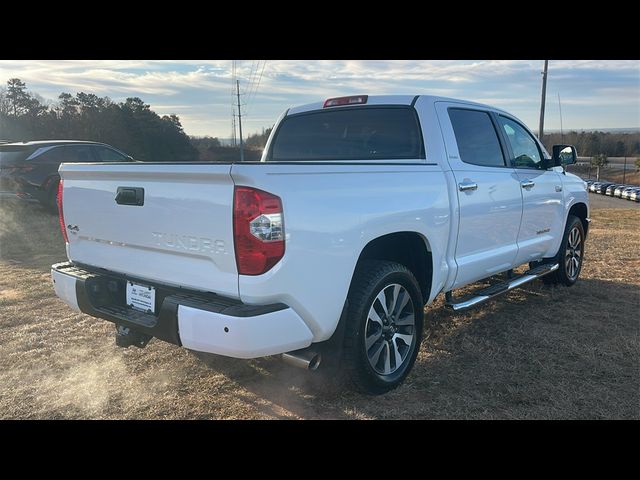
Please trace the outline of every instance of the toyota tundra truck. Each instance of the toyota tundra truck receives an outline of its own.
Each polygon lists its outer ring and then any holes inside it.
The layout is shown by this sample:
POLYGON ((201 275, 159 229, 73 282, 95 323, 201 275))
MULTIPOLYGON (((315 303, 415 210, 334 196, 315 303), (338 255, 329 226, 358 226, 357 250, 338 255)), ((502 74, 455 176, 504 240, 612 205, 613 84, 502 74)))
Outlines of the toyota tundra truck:
POLYGON ((154 337, 192 350, 246 359, 280 354, 286 361, 312 370, 330 363, 344 371, 354 386, 371 393, 383 393, 399 385, 412 369, 421 341, 425 306, 443 293, 449 309, 464 310, 538 278, 550 284, 574 285, 581 271, 590 216, 586 183, 563 168, 577 159, 574 146, 555 145, 551 156, 521 120, 502 110, 473 102, 430 96, 377 96, 357 95, 290 108, 278 118, 259 162, 213 162, 77 163, 60 165, 59 215, 68 261, 51 266, 55 293, 75 310, 115 323, 117 345, 143 347, 154 337), (461 296, 457 289, 491 277, 490 287, 478 287, 471 295, 461 296))

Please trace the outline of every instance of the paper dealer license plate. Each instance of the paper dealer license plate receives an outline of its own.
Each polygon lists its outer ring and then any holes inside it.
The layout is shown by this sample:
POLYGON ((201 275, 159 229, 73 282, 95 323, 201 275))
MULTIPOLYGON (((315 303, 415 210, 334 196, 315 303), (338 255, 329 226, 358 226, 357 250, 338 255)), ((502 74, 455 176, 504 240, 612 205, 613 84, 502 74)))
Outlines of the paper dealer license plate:
POLYGON ((156 288, 137 284, 131 282, 127 282, 126 291, 126 302, 130 307, 149 313, 155 313, 155 289, 156 288))

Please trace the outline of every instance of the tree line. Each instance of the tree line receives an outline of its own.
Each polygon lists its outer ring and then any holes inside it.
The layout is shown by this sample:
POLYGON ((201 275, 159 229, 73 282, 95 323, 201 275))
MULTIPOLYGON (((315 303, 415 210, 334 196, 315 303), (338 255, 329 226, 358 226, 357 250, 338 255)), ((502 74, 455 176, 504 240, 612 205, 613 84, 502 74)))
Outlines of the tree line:
MULTIPOLYGON (((223 162, 238 161, 240 155, 239 140, 236 145, 223 146, 218 138, 209 136, 199 137, 191 136, 191 143, 197 149, 199 160, 204 161, 219 161, 223 162)), ((245 161, 259 161, 272 128, 265 129, 263 128, 261 133, 250 134, 244 141, 244 155, 245 161)))
POLYGON ((197 152, 176 115, 158 115, 138 97, 127 98, 124 102, 116 103, 108 97, 100 97, 91 93, 79 92, 75 96, 64 92, 58 96, 57 102, 48 104, 38 95, 28 91, 25 82, 17 78, 8 80, 6 88, 0 88, 0 140, 19 141, 36 140, 67 139, 97 141, 112 145, 139 160, 168 161, 197 160, 197 152))
POLYGON ((550 152, 553 144, 565 144, 574 145, 579 156, 590 157, 602 155, 613 157, 635 156, 640 155, 640 132, 627 132, 623 133, 594 131, 572 131, 562 134, 557 132, 544 134, 543 141, 546 149, 550 152))

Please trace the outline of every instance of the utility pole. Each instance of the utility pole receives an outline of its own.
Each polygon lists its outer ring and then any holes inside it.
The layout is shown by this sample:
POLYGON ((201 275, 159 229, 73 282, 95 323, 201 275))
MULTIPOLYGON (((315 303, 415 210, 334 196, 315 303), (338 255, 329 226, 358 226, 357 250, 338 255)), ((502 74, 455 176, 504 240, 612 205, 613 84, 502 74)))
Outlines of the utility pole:
POLYGON ((624 161, 623 178, 623 184, 626 184, 626 170, 627 158, 625 154, 624 161))
POLYGON ((544 66, 544 70, 542 73, 543 77, 542 90, 541 107, 540 111, 539 132, 538 136, 541 143, 543 140, 544 118, 545 111, 546 91, 547 76, 548 64, 548 60, 545 60, 544 66))
POLYGON ((235 112, 233 112, 232 115, 232 135, 231 142, 234 147, 237 146, 236 137, 235 117, 235 112))
POLYGON ((244 162, 243 139, 242 136, 242 126, 241 119, 242 117, 240 107, 241 109, 240 103, 239 80, 236 80, 237 92, 238 119, 239 129, 240 151, 240 158, 241 162, 244 162))
POLYGON ((561 135, 562 143, 564 143, 563 123, 562 116, 561 104, 559 92, 557 93, 558 97, 558 100, 560 116, 561 135))

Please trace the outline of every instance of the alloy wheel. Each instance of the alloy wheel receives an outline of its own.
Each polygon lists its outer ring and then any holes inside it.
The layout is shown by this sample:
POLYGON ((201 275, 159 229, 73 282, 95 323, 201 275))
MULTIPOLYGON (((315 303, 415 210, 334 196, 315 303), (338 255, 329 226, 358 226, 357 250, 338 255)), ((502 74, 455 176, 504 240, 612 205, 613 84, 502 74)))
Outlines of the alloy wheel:
POLYGON ((364 337, 367 356, 370 365, 378 374, 389 375, 398 370, 410 356, 411 351, 415 346, 415 313, 414 306, 409 293, 406 288, 399 284, 395 283, 384 287, 375 298, 370 307, 367 318, 364 337))

